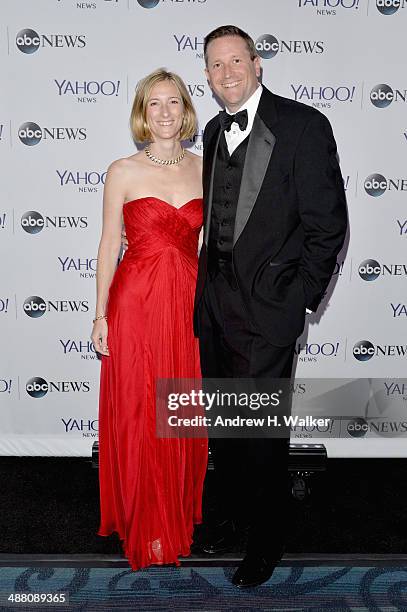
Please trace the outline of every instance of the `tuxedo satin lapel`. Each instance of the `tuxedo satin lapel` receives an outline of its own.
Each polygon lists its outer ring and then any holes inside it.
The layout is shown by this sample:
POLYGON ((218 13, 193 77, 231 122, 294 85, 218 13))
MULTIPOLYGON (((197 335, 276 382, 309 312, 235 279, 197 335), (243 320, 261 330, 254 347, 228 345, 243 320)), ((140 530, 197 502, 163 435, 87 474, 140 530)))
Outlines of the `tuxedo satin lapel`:
POLYGON ((219 141, 221 135, 221 131, 220 129, 215 132, 208 145, 206 153, 206 165, 208 169, 206 173, 205 180, 207 187, 207 191, 205 211, 204 234, 204 239, 206 246, 208 244, 211 216, 213 193, 213 185, 215 166, 219 141))
POLYGON ((258 114, 256 114, 253 124, 249 139, 242 176, 237 208, 234 233, 233 246, 235 245, 249 218, 257 198, 259 192, 276 142, 276 138, 269 128, 265 124, 258 114))

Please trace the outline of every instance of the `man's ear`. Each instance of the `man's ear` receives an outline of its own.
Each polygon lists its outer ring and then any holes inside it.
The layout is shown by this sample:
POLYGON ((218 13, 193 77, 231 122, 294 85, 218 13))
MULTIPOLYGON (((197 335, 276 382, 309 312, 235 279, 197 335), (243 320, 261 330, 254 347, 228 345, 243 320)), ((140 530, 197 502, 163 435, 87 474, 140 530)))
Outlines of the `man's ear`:
POLYGON ((261 76, 261 61, 259 56, 256 56, 253 61, 255 66, 256 76, 259 77, 261 76))

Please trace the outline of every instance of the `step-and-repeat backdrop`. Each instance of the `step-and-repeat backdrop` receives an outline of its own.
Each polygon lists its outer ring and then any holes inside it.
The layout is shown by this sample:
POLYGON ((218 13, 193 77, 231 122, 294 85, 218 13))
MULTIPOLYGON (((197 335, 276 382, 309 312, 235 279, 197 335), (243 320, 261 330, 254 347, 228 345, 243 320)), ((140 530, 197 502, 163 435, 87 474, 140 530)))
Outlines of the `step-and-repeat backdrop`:
MULTIPOLYGON (((366 426, 366 397, 363 392, 350 409, 361 417, 338 439, 325 440, 330 456, 407 456, 403 413, 407 390, 399 379, 407 374, 407 166, 407 76, 405 65, 406 0, 35 0, 2 0, 0 7, 0 154, 1 158, 0 209, 1 275, 0 298, 1 352, 0 383, 0 455, 89 455, 98 430, 97 409, 100 364, 90 340, 95 300, 96 255, 101 227, 102 194, 106 168, 111 161, 136 151, 129 132, 128 119, 137 80, 161 65, 179 73, 187 84, 199 117, 200 127, 190 147, 201 154, 203 125, 219 110, 204 76, 203 36, 219 24, 234 23, 253 35, 263 66, 263 82, 274 92, 320 109, 331 121, 337 141, 349 207, 350 236, 340 256, 323 305, 317 314, 309 317, 306 330, 296 345, 298 378, 382 379, 378 388, 380 427, 366 426)), ((291 435, 298 440, 324 439, 324 430, 297 426, 291 435)), ((307 396, 307 380, 297 385, 296 394, 307 396)))

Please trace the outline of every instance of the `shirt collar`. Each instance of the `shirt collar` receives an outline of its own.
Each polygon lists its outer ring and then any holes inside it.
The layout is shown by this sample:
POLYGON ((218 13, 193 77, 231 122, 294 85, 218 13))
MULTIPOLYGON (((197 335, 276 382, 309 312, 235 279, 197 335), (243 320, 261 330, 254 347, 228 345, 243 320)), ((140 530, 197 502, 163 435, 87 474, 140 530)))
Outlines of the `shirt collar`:
POLYGON ((256 114, 263 88, 260 82, 256 89, 247 101, 236 111, 232 113, 226 108, 228 114, 235 114, 240 111, 246 109, 248 113, 248 127, 253 124, 255 114, 256 114))

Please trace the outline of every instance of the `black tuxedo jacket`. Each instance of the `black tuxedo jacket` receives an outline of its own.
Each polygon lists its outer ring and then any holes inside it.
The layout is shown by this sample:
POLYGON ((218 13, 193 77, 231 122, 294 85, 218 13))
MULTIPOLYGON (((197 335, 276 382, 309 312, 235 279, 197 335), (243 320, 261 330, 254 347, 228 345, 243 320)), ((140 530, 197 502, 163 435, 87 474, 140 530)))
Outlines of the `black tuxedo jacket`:
MULTIPOLYGON (((264 87, 249 139, 238 201, 234 232, 232 259, 234 272, 251 321, 263 337, 276 346, 288 346, 303 332, 306 308, 316 310, 328 285, 336 263, 336 257, 344 242, 347 224, 346 203, 343 182, 336 154, 336 145, 329 121, 323 114, 313 108, 273 94, 264 87)), ((219 138, 221 133, 218 115, 206 125, 203 138, 204 240, 200 255, 194 314, 194 333, 199 336, 199 306, 207 276, 208 241, 211 215, 214 169, 219 138)))

